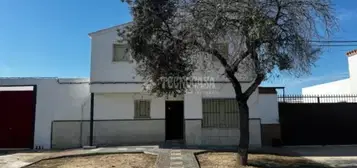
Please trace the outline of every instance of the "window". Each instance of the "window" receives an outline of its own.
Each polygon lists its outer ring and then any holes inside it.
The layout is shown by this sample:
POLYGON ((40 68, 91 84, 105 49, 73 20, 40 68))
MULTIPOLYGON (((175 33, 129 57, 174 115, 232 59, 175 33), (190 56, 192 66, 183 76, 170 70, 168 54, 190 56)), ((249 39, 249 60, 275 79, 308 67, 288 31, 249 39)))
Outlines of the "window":
POLYGON ((150 100, 135 100, 134 105, 134 118, 137 119, 150 118, 150 102, 151 104, 150 100))
MULTIPOLYGON (((229 58, 228 57, 229 49, 229 47, 227 43, 218 43, 216 44, 215 44, 212 46, 213 48, 218 50, 220 54, 222 54, 225 59, 229 58)), ((219 61, 217 57, 213 55, 212 56, 212 60, 215 62, 219 61)))
POLYGON ((124 61, 129 61, 129 55, 126 50, 127 50, 127 45, 121 44, 114 44, 113 47, 113 60, 111 61, 115 62, 124 61))
POLYGON ((204 128, 239 128, 239 122, 238 105, 235 99, 228 98, 226 99, 220 98, 222 99, 203 99, 202 102, 203 117, 202 126, 204 128))

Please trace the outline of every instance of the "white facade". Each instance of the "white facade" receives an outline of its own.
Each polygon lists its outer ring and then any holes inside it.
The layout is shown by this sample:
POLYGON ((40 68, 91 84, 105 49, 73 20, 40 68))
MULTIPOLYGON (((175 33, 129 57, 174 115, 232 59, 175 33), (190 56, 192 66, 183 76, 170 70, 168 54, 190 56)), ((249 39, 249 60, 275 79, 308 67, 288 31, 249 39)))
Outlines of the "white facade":
MULTIPOLYGON (((89 109, 90 105, 89 96, 89 87, 87 79, 79 79, 71 80, 52 78, 0 78, 0 85, 2 88, 10 88, 8 86, 26 86, 35 85, 37 86, 36 101, 35 123, 34 140, 34 147, 44 148, 47 149, 51 147, 51 125, 53 121, 58 120, 89 120, 89 109), (69 82, 72 83, 79 83, 77 84, 65 84, 69 82)), ((20 87, 16 90, 23 90, 23 88, 29 88, 27 87, 20 87)), ((10 89, 3 89, 8 90, 10 89)))
POLYGON ((357 50, 354 50, 347 53, 348 60, 349 78, 347 79, 340 80, 322 84, 312 86, 308 87, 302 88, 302 94, 305 95, 331 95, 352 94, 357 94, 357 55, 357 50))
MULTIPOLYGON (((142 78, 136 75, 135 69, 136 65, 135 61, 117 62, 112 62, 114 53, 113 45, 118 43, 119 38, 117 34, 117 30, 122 28, 126 25, 121 25, 88 34, 91 36, 91 63, 90 92, 94 94, 94 120, 135 120, 134 115, 134 100, 151 100, 150 112, 151 114, 150 119, 155 120, 165 119, 165 102, 168 100, 180 100, 184 102, 185 136, 186 144, 191 145, 211 144, 218 143, 217 139, 223 139, 223 144, 237 144, 237 140, 239 136, 239 129, 203 129, 200 124, 203 118, 202 109, 202 99, 209 98, 235 98, 234 90, 228 80, 219 75, 224 69, 219 69, 218 72, 196 71, 194 76, 210 76, 221 83, 215 83, 214 90, 190 90, 194 93, 188 93, 181 97, 174 98, 170 97, 165 97, 159 98, 149 95, 143 91, 142 87, 143 83, 142 78), (228 134, 235 134, 231 139, 226 139, 221 137, 229 137, 228 134), (217 135, 216 131, 224 135, 217 135)), ((276 95, 262 95, 261 97, 257 91, 253 93, 248 102, 250 113, 251 145, 257 146, 261 146, 261 122, 272 124, 278 123, 278 107, 276 95), (260 113, 264 110, 264 114, 260 113)), ((250 74, 240 76, 243 91, 251 85, 247 80, 250 74)), ((150 132, 162 138, 161 141, 165 141, 164 136, 159 134, 165 134, 160 129, 155 132, 150 132)), ((149 125, 147 127, 161 125, 161 122, 157 121, 157 125, 149 125)), ((212 65, 216 67, 219 63, 212 65)), ((105 137, 110 135, 100 135, 105 137)), ((117 137, 121 135, 114 135, 117 137)))
POLYGON ((332 82, 326 83, 308 87, 302 89, 302 93, 305 95, 321 95, 325 94, 329 95, 336 94, 349 94, 353 93, 351 91, 350 79, 342 79, 344 80, 340 80, 332 82))
MULTIPOLYGON (((156 143, 165 141, 165 100, 184 100, 184 116, 186 120, 185 126, 186 132, 186 144, 191 145, 199 145, 221 143, 236 145, 239 137, 239 130, 233 129, 202 129, 200 122, 194 122, 202 119, 202 98, 232 98, 236 95, 230 90, 233 89, 229 84, 221 84, 216 87, 221 91, 215 94, 187 94, 182 97, 164 97, 158 98, 141 92, 133 93, 96 93, 94 99, 94 133, 96 145, 105 145, 108 143, 124 143, 134 139, 143 140, 150 137, 152 141, 156 143), (150 120, 134 120, 134 100, 139 100, 142 99, 151 100, 151 116, 150 120), (221 138, 229 135, 236 135, 228 139, 221 138), (118 139, 122 141, 114 141, 118 139), (111 137, 108 142, 108 137, 111 137)), ((89 131, 90 107, 90 99, 89 84, 87 79, 68 79, 46 78, 0 78, 0 90, 28 90, 33 88, 28 86, 36 85, 36 97, 35 126, 34 141, 34 147, 47 149, 50 148, 66 148, 79 147, 84 145, 88 145, 89 131), (10 86, 27 86, 25 87, 8 87, 10 86)), ((255 91, 249 100, 250 114, 251 146, 261 146, 261 124, 265 124, 278 123, 278 111, 277 107, 276 94, 259 94, 255 91)), ((144 141, 143 144, 148 143, 144 141)))
POLYGON ((259 117, 256 117, 261 119, 261 124, 279 124, 279 112, 277 100, 277 94, 259 94, 258 103, 258 110, 259 117))

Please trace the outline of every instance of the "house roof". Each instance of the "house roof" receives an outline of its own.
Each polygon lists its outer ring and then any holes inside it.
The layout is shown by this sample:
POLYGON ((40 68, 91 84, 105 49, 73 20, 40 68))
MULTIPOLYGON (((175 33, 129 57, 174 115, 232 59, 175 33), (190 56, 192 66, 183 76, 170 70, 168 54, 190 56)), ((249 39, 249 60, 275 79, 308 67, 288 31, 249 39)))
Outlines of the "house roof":
POLYGON ((264 94, 277 94, 276 87, 259 87, 258 89, 259 93, 264 94))
POLYGON ((124 27, 125 26, 129 25, 133 22, 127 22, 129 23, 125 23, 117 25, 103 29, 93 32, 89 33, 88 35, 91 37, 95 35, 96 35, 110 31, 119 29, 124 27))
POLYGON ((349 57, 357 54, 357 49, 353 49, 355 50, 352 50, 346 53, 347 56, 349 57))

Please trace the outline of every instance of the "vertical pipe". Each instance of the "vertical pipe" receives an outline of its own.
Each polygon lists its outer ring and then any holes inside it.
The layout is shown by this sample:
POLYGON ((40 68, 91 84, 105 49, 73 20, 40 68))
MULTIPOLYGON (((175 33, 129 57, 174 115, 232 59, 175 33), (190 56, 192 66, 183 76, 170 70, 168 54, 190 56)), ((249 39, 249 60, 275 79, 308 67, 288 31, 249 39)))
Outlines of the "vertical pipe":
POLYGON ((283 101, 285 104, 285 88, 283 88, 283 101))
POLYGON ((92 146, 93 146, 93 122, 94 110, 93 106, 94 108, 94 93, 91 93, 91 98, 90 96, 91 101, 90 108, 90 138, 89 145, 92 146))

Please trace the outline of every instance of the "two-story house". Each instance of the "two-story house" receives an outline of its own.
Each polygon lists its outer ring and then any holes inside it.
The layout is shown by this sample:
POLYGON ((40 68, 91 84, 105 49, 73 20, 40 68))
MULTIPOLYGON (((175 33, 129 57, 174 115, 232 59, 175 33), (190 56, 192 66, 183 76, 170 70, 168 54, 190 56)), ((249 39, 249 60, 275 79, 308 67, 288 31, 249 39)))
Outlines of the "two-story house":
MULTIPOLYGON (((214 78, 214 85, 206 90, 193 91, 184 95, 175 97, 168 96, 160 97, 156 97, 144 92, 142 86, 144 81, 136 73, 135 69, 136 65, 130 56, 125 52, 126 44, 124 43, 119 44, 118 39, 117 30, 124 28, 125 24, 89 33, 91 40, 91 62, 90 91, 94 97, 94 120, 98 120, 95 124, 96 130, 94 134, 95 140, 97 144, 106 144, 109 142, 115 144, 127 144, 138 143, 147 144, 163 142, 169 140, 180 140, 189 145, 237 145, 239 138, 239 130, 237 105, 234 99, 235 95, 230 82, 217 73, 207 74, 214 78)), ((248 102, 250 109, 250 144, 253 146, 261 146, 261 118, 259 106, 259 94, 257 90, 251 97, 248 102)), ((243 89, 248 88, 251 81, 241 81, 243 89)), ((198 77, 208 76, 199 71, 193 74, 198 77)), ((277 116, 277 109, 273 115, 277 116)), ((277 104, 272 105, 277 108, 277 104)))
MULTIPOLYGON (((237 145, 239 140, 239 127, 237 106, 234 99, 235 95, 231 84, 220 74, 220 70, 210 72, 206 71, 198 71, 194 73, 194 77, 212 77, 208 85, 195 87, 185 94, 177 97, 169 96, 155 97, 143 90, 144 81, 137 75, 135 69, 136 65, 132 58, 124 52, 126 44, 118 44, 117 29, 124 28, 125 24, 97 31, 89 34, 91 41, 91 56, 90 79, 31 78, 0 78, 0 108, 2 115, 0 122, 0 148, 76 148, 90 144, 91 138, 94 146, 110 146, 134 144, 160 144, 173 140, 178 141, 186 145, 237 145)), ((260 88, 249 98, 250 118, 249 122, 250 146, 270 145, 272 138, 280 138, 277 95, 274 88, 260 88)), ((247 78, 240 78, 243 89, 247 88, 250 82, 247 78)), ((243 73, 239 75, 250 77, 249 74, 243 73)), ((229 45, 221 47, 229 49, 229 45)))

